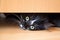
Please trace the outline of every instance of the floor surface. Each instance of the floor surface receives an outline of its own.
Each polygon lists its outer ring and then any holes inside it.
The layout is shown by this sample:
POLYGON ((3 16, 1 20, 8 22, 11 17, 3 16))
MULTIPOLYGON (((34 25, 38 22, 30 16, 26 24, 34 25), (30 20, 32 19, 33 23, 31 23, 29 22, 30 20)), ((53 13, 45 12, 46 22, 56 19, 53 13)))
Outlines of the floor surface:
POLYGON ((5 22, 7 23, 2 22, 2 24, 0 21, 0 40, 60 40, 60 29, 58 28, 52 28, 48 30, 44 30, 40 31, 42 30, 38 31, 35 31, 23 30, 19 28, 17 24, 11 23, 9 23, 5 22))

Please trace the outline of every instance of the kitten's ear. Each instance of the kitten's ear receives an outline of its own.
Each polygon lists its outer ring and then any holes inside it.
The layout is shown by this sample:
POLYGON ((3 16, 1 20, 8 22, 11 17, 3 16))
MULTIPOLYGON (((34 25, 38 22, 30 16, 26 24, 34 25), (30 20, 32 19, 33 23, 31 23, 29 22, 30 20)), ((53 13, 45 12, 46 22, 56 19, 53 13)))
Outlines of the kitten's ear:
POLYGON ((4 22, 6 17, 2 12, 0 15, 0 20, 3 21, 4 19, 4 22))
POLYGON ((1 13, 0 16, 0 18, 5 18, 6 17, 5 14, 1 13))

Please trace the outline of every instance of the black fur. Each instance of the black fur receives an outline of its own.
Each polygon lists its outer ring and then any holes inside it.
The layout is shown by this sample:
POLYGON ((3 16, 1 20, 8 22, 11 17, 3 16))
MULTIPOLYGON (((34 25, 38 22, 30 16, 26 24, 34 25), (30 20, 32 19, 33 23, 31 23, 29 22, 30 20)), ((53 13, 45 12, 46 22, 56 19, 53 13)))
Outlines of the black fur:
POLYGON ((45 30, 46 28, 46 30, 51 27, 54 26, 60 26, 60 14, 59 16, 57 15, 51 15, 39 14, 8 14, 6 15, 8 20, 8 18, 11 18, 15 20, 17 20, 17 22, 20 28, 24 29, 33 30, 45 30), (26 17, 28 17, 28 20, 26 20, 26 17), (33 23, 31 22, 34 21, 33 23))

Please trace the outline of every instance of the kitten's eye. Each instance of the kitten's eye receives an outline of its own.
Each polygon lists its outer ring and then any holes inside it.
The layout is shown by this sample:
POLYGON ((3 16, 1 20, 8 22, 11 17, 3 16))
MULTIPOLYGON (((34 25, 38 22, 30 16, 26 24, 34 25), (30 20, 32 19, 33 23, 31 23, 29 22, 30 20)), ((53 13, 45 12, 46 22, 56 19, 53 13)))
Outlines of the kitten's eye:
POLYGON ((27 22, 29 19, 28 15, 25 19, 26 19, 27 22))
POLYGON ((30 29, 35 29, 35 27, 34 26, 30 26, 30 29))

